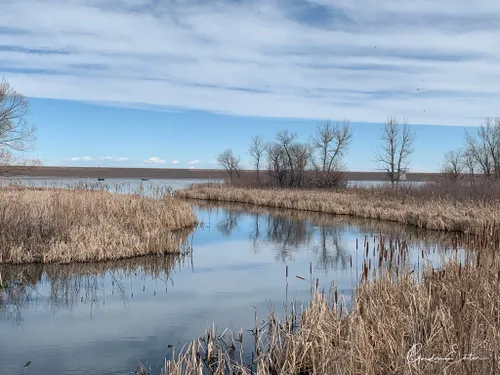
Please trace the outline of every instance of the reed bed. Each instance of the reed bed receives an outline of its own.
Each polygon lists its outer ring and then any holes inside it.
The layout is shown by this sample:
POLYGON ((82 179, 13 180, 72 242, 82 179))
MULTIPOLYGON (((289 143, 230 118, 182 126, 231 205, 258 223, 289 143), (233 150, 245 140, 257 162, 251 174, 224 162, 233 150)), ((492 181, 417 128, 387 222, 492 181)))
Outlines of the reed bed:
POLYGON ((149 254, 170 253, 179 253, 189 234, 191 228, 197 224, 197 219, 192 207, 188 204, 166 196, 161 199, 155 199, 137 195, 114 194, 101 190, 28 188, 11 186, 0 188, 0 263, 56 263, 86 262, 119 259, 149 254))
POLYGON ((256 324, 252 333, 255 337, 255 346, 243 348, 243 331, 218 334, 215 329, 209 329, 204 336, 196 340, 165 362, 163 374, 188 375, 203 374, 220 375, 225 374, 254 375, 354 375, 360 374, 373 375, 400 374, 404 375, 437 374, 491 374, 499 372, 500 338, 500 261, 495 244, 490 243, 488 248, 474 255, 470 253, 465 259, 458 257, 450 259, 441 270, 427 265, 419 282, 415 274, 404 262, 408 249, 405 243, 382 238, 378 246, 379 264, 365 263, 360 284, 350 310, 343 297, 334 286, 329 293, 321 291, 317 280, 312 282, 314 288, 312 301, 300 314, 295 310, 278 320, 272 311, 265 324, 256 324))
POLYGON ((408 188, 407 192, 396 189, 381 188, 361 189, 348 189, 336 191, 285 189, 256 189, 240 188, 219 184, 202 184, 189 186, 189 188, 175 191, 175 197, 216 201, 245 203, 255 205, 350 216, 396 222, 407 225, 412 225, 419 228, 481 235, 486 234, 495 234, 500 239, 500 195, 487 200, 463 199, 454 199, 445 195, 427 193, 423 195, 418 195, 418 188, 408 188))

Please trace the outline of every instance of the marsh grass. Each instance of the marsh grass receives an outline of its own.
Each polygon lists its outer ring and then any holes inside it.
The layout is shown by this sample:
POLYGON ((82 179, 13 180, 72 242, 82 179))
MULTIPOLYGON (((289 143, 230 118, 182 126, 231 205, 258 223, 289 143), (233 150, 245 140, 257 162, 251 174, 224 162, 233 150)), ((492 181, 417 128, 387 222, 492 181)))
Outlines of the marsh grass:
POLYGON ((186 240, 192 227, 197 224, 197 218, 190 205, 167 196, 160 199, 145 197, 140 195, 114 194, 100 190, 78 189, 28 188, 11 186, 0 188, 0 263, 29 263, 34 262, 49 263, 53 262, 64 263, 98 261, 125 258, 142 255, 164 253, 178 253, 180 247, 186 240))
POLYGON ((351 310, 347 308, 346 301, 334 285, 328 294, 315 283, 312 299, 300 314, 297 309, 278 320, 272 311, 263 325, 256 324, 252 333, 256 338, 255 346, 243 348, 242 331, 218 334, 213 328, 165 362, 164 374, 189 375, 201 374, 280 375, 344 375, 365 374, 369 375, 396 374, 410 375, 439 374, 491 374, 500 372, 498 358, 500 350, 500 260, 493 242, 476 255, 470 254, 464 259, 457 257, 449 260, 441 270, 427 264, 420 283, 413 271, 404 262, 407 247, 404 242, 398 243, 390 238, 381 238, 378 248, 379 263, 365 263, 360 285, 355 295, 351 310))
POLYGON ((477 194, 471 186, 468 194, 456 186, 449 186, 447 191, 436 184, 429 184, 422 187, 406 187, 399 188, 381 187, 346 189, 336 191, 291 189, 258 189, 240 188, 219 184, 202 184, 176 191, 174 195, 178 197, 213 201, 236 202, 271 207, 318 212, 394 222, 426 229, 458 232, 479 235, 495 235, 500 242, 500 194, 495 194, 496 187, 486 187, 477 194))

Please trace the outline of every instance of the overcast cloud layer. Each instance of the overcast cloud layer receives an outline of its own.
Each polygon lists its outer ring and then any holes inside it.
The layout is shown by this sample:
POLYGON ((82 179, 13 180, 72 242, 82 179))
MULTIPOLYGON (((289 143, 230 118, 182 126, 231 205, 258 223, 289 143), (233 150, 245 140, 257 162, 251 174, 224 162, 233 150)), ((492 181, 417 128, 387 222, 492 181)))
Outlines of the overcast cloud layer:
POLYGON ((349 118, 353 121, 383 122, 388 115, 405 116, 412 123, 462 125, 475 125, 486 116, 496 116, 500 99, 500 2, 496 0, 313 0, 217 1, 181 0, 173 1, 117 0, 18 0, 6 3, 0 0, 0 70, 20 91, 29 96, 107 102, 113 105, 180 107, 241 115, 312 118, 349 118))

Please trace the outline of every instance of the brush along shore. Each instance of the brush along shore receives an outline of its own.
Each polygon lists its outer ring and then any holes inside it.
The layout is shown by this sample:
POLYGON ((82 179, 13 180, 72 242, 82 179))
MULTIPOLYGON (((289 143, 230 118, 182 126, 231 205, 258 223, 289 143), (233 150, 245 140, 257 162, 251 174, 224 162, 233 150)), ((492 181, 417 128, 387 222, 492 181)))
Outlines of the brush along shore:
POLYGON ((191 228, 197 224, 197 218, 190 204, 168 197, 156 199, 133 195, 113 194, 105 191, 8 187, 1 187, 0 192, 0 263, 53 263, 88 262, 126 258, 148 254, 171 253, 179 253, 180 246, 187 240, 191 228))
POLYGON ((457 187, 442 187, 435 185, 421 187, 389 188, 391 187, 343 189, 336 191, 297 189, 273 189, 234 187, 222 184, 198 184, 175 192, 175 197, 212 201, 235 202, 263 206, 325 213, 396 222, 425 229, 449 231, 473 234, 483 234, 483 232, 500 232, 500 188, 497 195, 492 192, 468 192, 457 187))
POLYGON ((178 375, 198 375, 208 368, 211 375, 237 374, 242 375, 359 375, 382 375, 391 374, 406 375, 451 374, 458 375, 499 373, 500 369, 499 357, 500 353, 500 258, 491 251, 483 251, 480 259, 472 257, 461 263, 454 259, 438 271, 428 267, 423 278, 419 283, 413 273, 401 272, 396 277, 391 267, 376 280, 363 282, 357 291, 352 309, 348 311, 340 294, 335 289, 331 296, 322 295, 317 289, 313 299, 300 316, 290 315, 280 320, 271 315, 264 325, 256 328, 253 332, 257 337, 255 346, 243 348, 242 332, 225 334, 222 338, 210 328, 201 339, 195 340, 174 359, 166 361, 163 374, 178 375))

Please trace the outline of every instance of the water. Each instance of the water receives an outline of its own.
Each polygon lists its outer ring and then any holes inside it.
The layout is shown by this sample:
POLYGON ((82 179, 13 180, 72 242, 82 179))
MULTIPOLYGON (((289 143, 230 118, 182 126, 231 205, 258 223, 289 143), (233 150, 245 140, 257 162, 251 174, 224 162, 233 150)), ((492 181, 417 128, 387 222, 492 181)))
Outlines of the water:
MULTIPOLYGON (((220 328, 253 329, 256 310, 260 320, 266 317, 270 302, 281 312, 286 298, 307 301, 310 296, 309 263, 313 265, 313 279, 318 278, 320 287, 328 289, 333 279, 348 303, 359 279, 364 258, 363 243, 366 235, 372 260, 373 237, 381 233, 409 240, 409 262, 418 275, 422 267, 422 253, 438 267, 444 257, 457 256, 450 248, 451 237, 443 233, 422 231, 388 223, 328 215, 264 209, 239 205, 198 203, 196 210, 202 224, 190 237, 191 254, 181 258, 157 256, 87 265, 0 266, 3 281, 11 285, 0 296, 0 374, 126 374, 134 371, 139 361, 152 368, 152 374, 159 374, 165 357, 170 357, 174 346, 177 350, 214 324, 220 328), (289 266, 289 292, 285 295, 285 265, 289 266), (31 366, 21 369, 28 360, 31 366), (359 241, 359 251, 355 245, 357 237, 359 241)), ((251 350, 251 339, 246 335, 245 346, 251 350)))
MULTIPOLYGON (((99 181, 97 179, 83 178, 68 178, 64 179, 56 178, 28 178, 22 177, 0 178, 0 186, 13 183, 26 186, 39 187, 68 188, 80 184, 95 188, 99 188, 118 193, 134 193, 141 191, 146 194, 154 194, 155 190, 169 187, 175 190, 185 188, 192 184, 211 182, 222 182, 222 180, 212 179, 192 179, 188 180, 174 179, 151 179, 147 181, 143 181, 140 179, 134 179, 112 178, 99 181)), ((354 187, 372 187, 388 185, 391 183, 385 181, 349 181, 347 186, 354 187)), ((415 185, 420 185, 425 182, 403 182, 400 184, 415 185)))
POLYGON ((115 179, 111 178, 100 182, 96 179, 84 178, 67 178, 63 179, 57 178, 32 178, 15 177, 11 178, 0 178, 0 186, 4 186, 10 184, 15 184, 32 187, 68 188, 80 185, 96 189, 102 189, 116 193, 135 193, 140 191, 146 194, 154 194, 155 190, 169 188, 175 190, 185 188, 192 184, 211 182, 218 182, 221 180, 211 179, 213 180, 203 179, 151 179, 147 181, 143 181, 140 179, 127 179, 119 178, 115 179))

